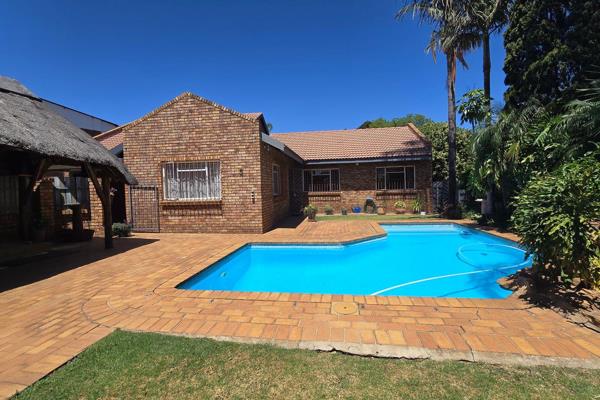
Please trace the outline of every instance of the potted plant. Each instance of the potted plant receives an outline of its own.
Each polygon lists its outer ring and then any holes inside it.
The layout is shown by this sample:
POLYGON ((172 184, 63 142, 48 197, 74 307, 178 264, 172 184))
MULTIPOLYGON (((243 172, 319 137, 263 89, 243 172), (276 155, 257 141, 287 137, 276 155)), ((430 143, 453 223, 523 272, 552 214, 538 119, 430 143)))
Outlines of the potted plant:
POLYGON ((33 220, 32 229, 32 240, 35 242, 43 242, 46 238, 46 226, 45 221, 41 218, 37 218, 33 220))
POLYGON ((377 207, 377 214, 380 215, 384 215, 386 214, 385 209, 385 207, 381 205, 380 205, 378 206, 377 207))
POLYGON ((347 215, 348 211, 345 207, 342 207, 341 210, 341 214, 343 215, 347 215))
POLYGON ((333 215, 334 211, 333 207, 331 205, 327 205, 324 207, 324 211, 326 215, 333 215))
POLYGON ((417 196, 413 204, 413 211, 416 215, 417 214, 421 213, 422 207, 422 202, 420 198, 420 197, 417 196))
POLYGON ((376 204, 372 198, 367 196, 364 207, 364 212, 367 213, 372 214, 376 212, 377 208, 376 204))
POLYGON ((304 215, 308 218, 309 221, 316 221, 316 218, 317 208, 311 204, 308 204, 303 210, 304 215))
POLYGON ((405 214, 407 213, 406 204, 404 201, 400 200, 399 200, 394 203, 394 207, 396 214, 405 214))
POLYGON ((356 214, 360 213, 361 211, 361 207, 358 205, 353 205, 352 208, 352 212, 356 214))

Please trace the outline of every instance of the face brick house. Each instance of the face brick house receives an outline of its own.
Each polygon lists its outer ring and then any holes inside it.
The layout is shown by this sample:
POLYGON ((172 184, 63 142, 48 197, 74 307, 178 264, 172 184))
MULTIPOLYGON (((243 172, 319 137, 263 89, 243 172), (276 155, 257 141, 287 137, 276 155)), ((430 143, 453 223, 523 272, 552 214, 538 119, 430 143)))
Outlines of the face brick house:
POLYGON ((419 197, 428 212, 431 208, 431 145, 412 124, 400 127, 352 130, 301 132, 272 134, 268 130, 262 113, 240 113, 190 93, 184 93, 139 119, 96 136, 103 145, 120 158, 140 183, 135 187, 115 187, 113 201, 125 203, 120 219, 132 223, 136 230, 168 232, 210 232, 233 233, 244 232, 261 233, 273 228, 282 218, 299 212, 307 204, 312 203, 321 211, 328 204, 337 212, 357 205, 363 207, 368 196, 391 212, 395 201, 404 200, 409 204, 419 197))

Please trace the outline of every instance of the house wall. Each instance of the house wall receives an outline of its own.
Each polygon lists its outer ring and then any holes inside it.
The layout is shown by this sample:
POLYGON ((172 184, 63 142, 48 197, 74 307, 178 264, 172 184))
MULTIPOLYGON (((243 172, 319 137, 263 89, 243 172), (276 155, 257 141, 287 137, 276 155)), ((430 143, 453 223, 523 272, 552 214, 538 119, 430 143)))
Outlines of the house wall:
POLYGON ((262 209, 263 219, 263 230, 268 230, 272 228, 282 219, 290 215, 290 202, 292 194, 290 192, 291 187, 290 176, 293 169, 297 163, 276 149, 262 142, 261 147, 262 191, 262 195, 263 205, 262 209), (272 173, 274 164, 279 165, 280 171, 280 185, 281 189, 279 195, 273 195, 273 184, 272 173))
MULTIPOLYGON (((263 196, 267 189, 261 188, 263 174, 259 122, 249 120, 193 97, 187 96, 173 102, 150 117, 127 129, 124 142, 124 161, 129 170, 137 179, 140 185, 158 186, 158 210, 161 232, 177 232, 256 233, 263 232, 272 222, 264 223, 263 196), (221 201, 165 201, 163 194, 161 164, 174 161, 219 161, 221 173, 221 201)), ((97 210, 93 213, 95 220, 101 220, 101 210, 97 209, 99 201, 92 201, 97 210)), ((127 217, 131 217, 129 194, 126 187, 127 217)), ((283 206, 278 204, 276 208, 280 213, 283 206)))
POLYGON ((335 213, 341 212, 341 208, 346 208, 350 214, 352 206, 357 205, 363 208, 367 197, 372 197, 378 205, 383 205, 387 212, 393 212, 393 206, 396 201, 401 200, 405 201, 409 210, 418 195, 424 204, 423 211, 431 212, 432 208, 431 188, 432 184, 432 165, 430 160, 383 163, 335 164, 304 167, 307 169, 325 169, 334 168, 339 169, 340 179, 340 191, 323 193, 315 192, 302 192, 302 171, 297 171, 295 175, 295 187, 303 197, 303 204, 314 204, 320 213, 324 212, 324 207, 328 205, 332 206, 335 213), (401 190, 392 190, 380 191, 376 190, 376 168, 388 166, 408 166, 415 165, 415 189, 401 190))

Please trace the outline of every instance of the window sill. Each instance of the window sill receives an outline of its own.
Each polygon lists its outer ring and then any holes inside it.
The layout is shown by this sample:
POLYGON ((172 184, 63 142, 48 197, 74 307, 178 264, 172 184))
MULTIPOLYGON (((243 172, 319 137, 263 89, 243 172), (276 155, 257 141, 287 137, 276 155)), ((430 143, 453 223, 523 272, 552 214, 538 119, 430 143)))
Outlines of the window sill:
POLYGON ((397 189, 389 190, 385 189, 387 190, 376 190, 376 194, 415 194, 417 193, 417 189, 397 189))
POLYGON ((182 206, 205 205, 220 205, 222 202, 222 200, 163 200, 162 202, 161 200, 161 205, 166 206, 173 206, 177 205, 182 206))
POLYGON ((337 191, 331 191, 327 192, 304 192, 309 196, 341 196, 341 192, 337 191))

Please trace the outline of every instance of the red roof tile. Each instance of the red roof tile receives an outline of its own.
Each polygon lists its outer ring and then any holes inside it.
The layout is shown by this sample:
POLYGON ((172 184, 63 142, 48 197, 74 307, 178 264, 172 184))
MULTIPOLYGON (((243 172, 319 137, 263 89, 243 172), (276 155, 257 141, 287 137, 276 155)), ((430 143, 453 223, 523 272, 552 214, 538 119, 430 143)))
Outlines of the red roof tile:
POLYGON ((272 134, 271 136, 289 147, 306 161, 350 160, 357 159, 374 159, 416 157, 431 157, 431 143, 423 137, 414 125, 410 124, 406 126, 383 128, 297 132, 272 134))

